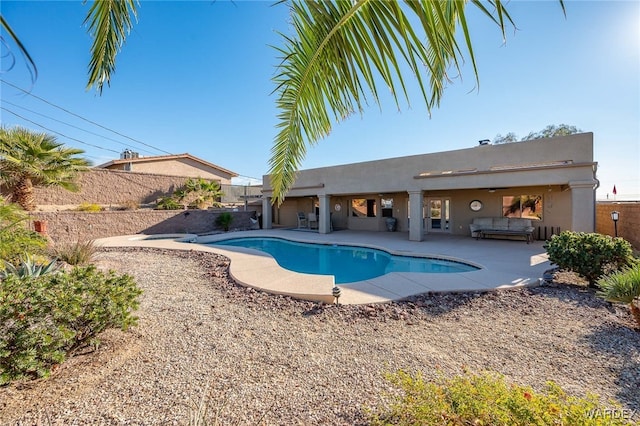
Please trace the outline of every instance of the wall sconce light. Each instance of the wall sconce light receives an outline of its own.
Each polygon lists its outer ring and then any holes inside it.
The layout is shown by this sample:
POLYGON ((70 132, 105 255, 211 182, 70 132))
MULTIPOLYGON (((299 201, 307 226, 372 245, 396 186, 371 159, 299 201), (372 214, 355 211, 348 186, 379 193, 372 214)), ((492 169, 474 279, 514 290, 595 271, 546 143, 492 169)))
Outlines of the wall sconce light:
POLYGON ((611 213, 611 217, 614 223, 614 233, 615 237, 618 237, 617 224, 617 223, 619 219, 619 212, 617 211, 612 211, 611 213))

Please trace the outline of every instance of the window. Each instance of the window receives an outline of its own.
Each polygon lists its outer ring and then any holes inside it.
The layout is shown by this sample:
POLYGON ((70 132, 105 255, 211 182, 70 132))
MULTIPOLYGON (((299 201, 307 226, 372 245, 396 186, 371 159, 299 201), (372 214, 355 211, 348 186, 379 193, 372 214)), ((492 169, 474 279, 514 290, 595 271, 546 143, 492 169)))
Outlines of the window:
POLYGON ((387 199, 383 198, 381 199, 382 211, 382 217, 393 217, 393 198, 389 198, 387 199))
POLYGON ((351 215, 354 217, 376 217, 376 199, 352 199, 351 204, 351 215))
POLYGON ((543 206, 543 200, 542 195, 519 195, 515 196, 503 196, 502 203, 502 211, 504 217, 508 217, 523 218, 535 220, 542 220, 543 206))

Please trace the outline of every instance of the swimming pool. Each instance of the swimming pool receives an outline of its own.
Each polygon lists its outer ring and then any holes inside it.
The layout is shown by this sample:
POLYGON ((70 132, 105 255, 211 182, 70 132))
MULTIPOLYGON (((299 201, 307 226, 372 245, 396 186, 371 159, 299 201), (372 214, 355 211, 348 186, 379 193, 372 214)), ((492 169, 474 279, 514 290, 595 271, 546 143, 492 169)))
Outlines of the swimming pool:
POLYGON ((242 247, 259 250, 271 254, 281 267, 294 271, 304 273, 326 275, 333 275, 336 284, 350 283, 374 278, 392 272, 449 273, 456 273, 474 271, 480 268, 463 263, 449 260, 430 258, 393 255, 385 251, 363 247, 304 243, 275 238, 254 237, 232 239, 209 243, 209 245, 242 247))

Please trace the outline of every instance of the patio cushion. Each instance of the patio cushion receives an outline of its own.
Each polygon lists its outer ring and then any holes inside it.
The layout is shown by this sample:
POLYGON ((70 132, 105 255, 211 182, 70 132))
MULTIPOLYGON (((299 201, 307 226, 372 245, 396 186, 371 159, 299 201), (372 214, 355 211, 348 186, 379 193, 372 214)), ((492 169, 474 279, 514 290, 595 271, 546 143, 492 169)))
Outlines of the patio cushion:
POLYGON ((476 218, 472 221, 474 225, 478 225, 479 229, 484 229, 488 228, 493 227, 493 218, 489 217, 485 218, 476 218))
POLYGON ((510 230, 519 231, 523 231, 528 229, 531 228, 531 221, 530 219, 518 218, 509 218, 509 228, 510 230))
POLYGON ((493 223, 491 229, 496 230, 508 230, 509 228, 509 218, 502 218, 495 217, 497 218, 493 218, 493 223))

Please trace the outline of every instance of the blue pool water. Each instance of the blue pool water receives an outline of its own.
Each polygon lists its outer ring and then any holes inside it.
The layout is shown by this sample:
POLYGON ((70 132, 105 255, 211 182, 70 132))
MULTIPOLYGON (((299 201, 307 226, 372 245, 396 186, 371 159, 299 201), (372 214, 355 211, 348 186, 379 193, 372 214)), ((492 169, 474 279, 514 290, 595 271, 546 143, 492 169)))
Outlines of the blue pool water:
POLYGON ((269 253, 282 267, 296 272, 326 275, 334 275, 336 284, 354 282, 372 278, 392 272, 451 273, 473 271, 479 268, 459 262, 430 258, 426 258, 392 255, 384 251, 374 249, 351 246, 314 244, 296 242, 275 238, 256 238, 251 237, 233 239, 212 243, 212 245, 244 247, 258 250, 269 253))

